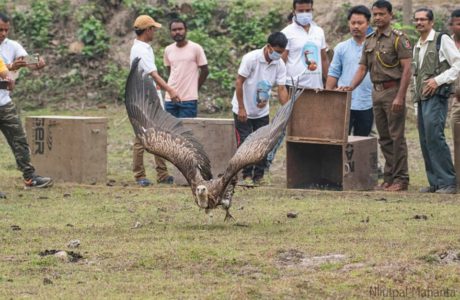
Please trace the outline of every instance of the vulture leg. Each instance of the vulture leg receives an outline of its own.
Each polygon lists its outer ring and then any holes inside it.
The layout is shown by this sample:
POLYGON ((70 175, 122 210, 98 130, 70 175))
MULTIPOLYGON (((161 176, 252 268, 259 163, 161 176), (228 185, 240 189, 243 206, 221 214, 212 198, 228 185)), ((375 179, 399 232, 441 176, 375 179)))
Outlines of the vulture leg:
POLYGON ((226 209, 226 214, 224 219, 224 223, 225 222, 232 220, 234 221, 236 219, 230 214, 229 209, 226 209))

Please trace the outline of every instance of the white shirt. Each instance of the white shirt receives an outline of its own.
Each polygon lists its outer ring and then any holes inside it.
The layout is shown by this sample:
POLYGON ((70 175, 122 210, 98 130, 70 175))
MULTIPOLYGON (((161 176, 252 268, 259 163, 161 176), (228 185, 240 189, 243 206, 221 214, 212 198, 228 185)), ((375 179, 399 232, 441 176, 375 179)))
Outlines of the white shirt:
POLYGON ((149 44, 139 40, 135 38, 130 54, 130 63, 131 65, 136 58, 141 58, 139 65, 143 71, 149 74, 152 72, 157 71, 157 68, 155 64, 155 60, 154 53, 152 48, 149 44))
MULTIPOLYGON (((441 37, 441 41, 439 53, 439 61, 442 62, 446 60, 451 67, 447 70, 440 74, 434 78, 436 82, 439 86, 446 83, 449 84, 455 81, 460 74, 460 53, 457 48, 454 41, 446 34, 441 37)), ((426 40, 423 42, 419 39, 414 50, 414 56, 415 54, 415 49, 420 47, 419 54, 419 66, 421 67, 423 62, 429 41, 433 41, 435 36, 435 32, 432 28, 426 40)))
POLYGON ((288 82, 286 83, 291 86, 291 76, 296 82, 300 76, 299 87, 323 89, 322 73, 321 50, 326 48, 326 43, 323 29, 318 26, 314 23, 310 24, 308 32, 301 26, 294 22, 293 23, 284 28, 281 32, 285 34, 288 40, 288 43, 286 48, 289 52, 286 64, 288 82), (317 69, 313 71, 308 70, 305 57, 306 52, 310 61, 315 61, 317 65, 317 69))
MULTIPOLYGON (((18 42, 6 38, 0 45, 0 54, 5 64, 9 64, 13 63, 16 58, 28 56, 28 54, 26 51, 18 42)), ((10 93, 8 90, 0 90, 0 106, 6 105, 11 102, 10 93)))
MULTIPOLYGON (((281 59, 276 61, 267 62, 262 49, 257 49, 244 55, 238 71, 238 74, 246 78, 243 84, 243 100, 246 112, 249 119, 256 119, 269 115, 269 99, 271 95, 271 90, 274 85, 286 85, 286 68, 285 64, 281 59), (262 108, 257 108, 257 102, 265 99, 268 103, 262 108)), ((232 111, 237 115, 239 107, 235 91, 232 101, 232 111)))

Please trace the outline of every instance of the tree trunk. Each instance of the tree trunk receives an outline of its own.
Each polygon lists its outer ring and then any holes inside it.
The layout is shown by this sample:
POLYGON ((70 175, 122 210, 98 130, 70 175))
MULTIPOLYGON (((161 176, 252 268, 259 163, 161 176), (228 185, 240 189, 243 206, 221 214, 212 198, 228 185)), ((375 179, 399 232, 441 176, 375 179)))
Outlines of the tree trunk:
POLYGON ((411 25, 412 15, 412 0, 403 0, 403 21, 404 25, 411 25))

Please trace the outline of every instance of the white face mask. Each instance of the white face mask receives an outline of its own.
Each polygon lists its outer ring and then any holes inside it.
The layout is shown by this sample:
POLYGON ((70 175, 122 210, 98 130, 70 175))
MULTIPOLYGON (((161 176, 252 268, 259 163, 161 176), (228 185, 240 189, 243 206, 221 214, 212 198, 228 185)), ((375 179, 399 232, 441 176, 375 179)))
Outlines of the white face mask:
POLYGON ((302 26, 307 26, 305 25, 311 24, 313 17, 312 12, 305 12, 303 13, 296 13, 295 19, 297 23, 301 25, 302 26))
POLYGON ((275 61, 279 60, 280 59, 282 55, 279 53, 275 51, 272 52, 268 54, 268 55, 270 59, 270 60, 275 61))

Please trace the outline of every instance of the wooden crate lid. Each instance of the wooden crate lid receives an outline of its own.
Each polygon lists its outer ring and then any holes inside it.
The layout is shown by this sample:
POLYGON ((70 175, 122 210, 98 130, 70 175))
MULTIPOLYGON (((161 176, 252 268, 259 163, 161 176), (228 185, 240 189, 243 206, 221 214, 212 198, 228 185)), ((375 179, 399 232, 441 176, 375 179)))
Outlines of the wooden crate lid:
POLYGON ((287 137, 287 141, 298 142, 335 143, 339 144, 346 143, 348 139, 348 133, 351 98, 351 92, 342 92, 327 90, 320 91, 310 90, 305 90, 295 104, 293 112, 288 126, 287 137))

